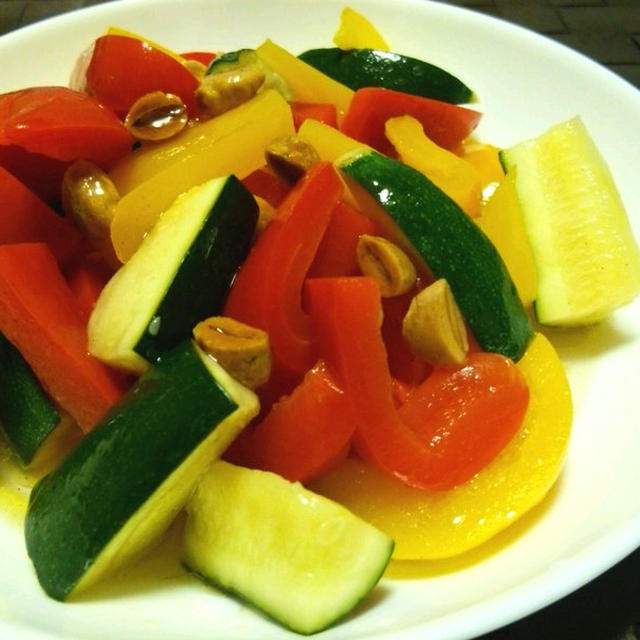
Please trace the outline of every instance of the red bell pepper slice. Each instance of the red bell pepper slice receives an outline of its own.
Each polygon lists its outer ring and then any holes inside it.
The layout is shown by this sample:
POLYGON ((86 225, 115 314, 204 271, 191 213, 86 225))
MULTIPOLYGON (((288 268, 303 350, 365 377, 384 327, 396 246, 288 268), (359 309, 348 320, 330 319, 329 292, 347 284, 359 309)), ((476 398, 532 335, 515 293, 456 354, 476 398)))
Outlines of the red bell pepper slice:
POLYGON ((399 410, 400 419, 415 432, 434 454, 432 465, 441 477, 442 488, 447 488, 467 480, 489 463, 511 439, 521 424, 528 404, 529 392, 524 376, 511 360, 499 354, 479 352, 471 354, 463 366, 438 368, 414 391, 399 410))
POLYGON ((197 116, 199 112, 194 93, 199 83, 195 76, 177 60, 143 40, 121 35, 105 35, 95 41, 94 50, 86 74, 86 91, 102 103, 117 113, 120 117, 124 117, 134 102, 147 93, 158 91, 175 94, 182 99, 191 117, 197 116))
POLYGON ((60 202, 60 189, 64 173, 69 164, 37 153, 32 153, 17 145, 0 143, 0 165, 18 179, 31 191, 44 202, 52 204, 60 202))
POLYGON ((316 360, 311 344, 308 315, 303 311, 301 299, 303 283, 334 209, 343 191, 342 183, 331 163, 318 163, 311 168, 296 185, 277 211, 276 216, 259 237, 241 269, 231 289, 225 308, 226 315, 269 332, 274 364, 274 376, 287 375, 297 378, 313 366, 316 360))
POLYGON ((283 398, 274 405, 264 419, 254 427, 248 427, 234 442, 225 455, 226 459, 236 464, 276 472, 291 481, 308 482, 321 476, 337 466, 347 455, 355 424, 350 418, 345 394, 337 387, 323 362, 319 362, 307 374, 290 395, 283 398))
POLYGON ((396 152, 385 136, 385 122, 395 116, 408 115, 412 116, 421 122, 427 136, 437 144, 448 149, 453 149, 475 129, 481 117, 481 113, 456 105, 382 88, 364 88, 355 92, 341 125, 341 130, 347 135, 367 144, 385 154, 392 155, 396 152))
POLYGON ((68 261, 79 247, 82 239, 80 234, 68 220, 58 215, 7 170, 0 166, 0 192, 2 196, 2 214, 0 218, 0 244, 11 244, 29 242, 46 242, 58 262, 63 263, 68 261))
POLYGON ((130 134, 115 114, 88 95, 63 87, 36 87, 0 95, 0 145, 15 145, 33 153, 39 154, 64 162, 70 162, 80 158, 91 161, 105 169, 130 151, 132 140, 130 134))
POLYGON ((77 422, 85 432, 93 428, 106 412, 121 396, 125 390, 120 378, 105 365, 88 354, 86 327, 83 317, 77 307, 74 295, 60 272, 53 256, 44 243, 26 243, 0 246, 0 330, 21 353, 45 389, 77 422))
POLYGON ((410 348, 402 334, 402 324, 412 299, 418 290, 413 290, 405 294, 382 299, 383 319, 381 330, 383 340, 386 347, 389 369, 393 377, 409 385, 415 386, 423 381, 431 371, 431 367, 426 361, 415 354, 410 348))
POLYGON ((186 60, 192 60, 200 63, 207 66, 217 57, 217 54, 212 52, 196 51, 181 53, 179 56, 186 60))
POLYGON ((102 290, 113 274, 103 263, 95 262, 83 256, 77 259, 70 267, 66 273, 66 279, 71 289, 75 296, 78 308, 86 324, 102 290))
MULTIPOLYGON (((395 405, 392 380, 389 372, 385 347, 381 337, 380 328, 382 314, 379 291, 374 280, 363 277, 307 280, 307 291, 314 331, 320 352, 349 399, 350 414, 356 425, 354 443, 361 456, 382 470, 413 487, 429 490, 446 490, 467 479, 490 457, 484 450, 484 440, 474 436, 475 453, 468 445, 469 421, 475 420, 477 428, 488 438, 495 422, 483 423, 489 411, 499 409, 491 404, 491 381, 482 380, 475 391, 483 400, 477 404, 468 403, 460 410, 456 393, 440 392, 445 404, 424 414, 428 420, 431 416, 435 421, 427 429, 446 442, 425 441, 424 437, 405 423, 395 405), (464 420, 460 433, 456 435, 458 417, 464 420), (443 429, 441 416, 453 416, 443 429), (469 412, 469 418, 460 415, 469 412)), ((518 395, 518 407, 522 406, 522 380, 508 375, 508 391, 499 393, 501 401, 510 394, 518 395)), ((518 427, 524 413, 513 410, 509 414, 515 425, 500 426, 506 432, 518 427)), ((420 413, 419 405, 413 405, 404 412, 413 417, 420 413)), ((412 402, 411 395, 403 407, 412 402)), ((494 455, 496 447, 488 446, 494 455)), ((438 389, 438 378, 433 384, 438 389)))
POLYGON ((294 125, 296 132, 306 119, 313 119, 333 127, 337 129, 337 119, 336 108, 334 104, 316 103, 290 102, 294 125))
POLYGON ((344 202, 340 202, 333 211, 330 222, 319 246, 314 260, 308 273, 309 277, 326 277, 354 275, 358 273, 358 269, 356 249, 359 236, 365 234, 375 235, 377 231, 377 225, 369 218, 344 202))
POLYGON ((279 207, 286 197, 291 189, 291 185, 281 178, 264 169, 257 169, 243 179, 242 181, 245 187, 254 195, 262 198, 275 208, 279 207))

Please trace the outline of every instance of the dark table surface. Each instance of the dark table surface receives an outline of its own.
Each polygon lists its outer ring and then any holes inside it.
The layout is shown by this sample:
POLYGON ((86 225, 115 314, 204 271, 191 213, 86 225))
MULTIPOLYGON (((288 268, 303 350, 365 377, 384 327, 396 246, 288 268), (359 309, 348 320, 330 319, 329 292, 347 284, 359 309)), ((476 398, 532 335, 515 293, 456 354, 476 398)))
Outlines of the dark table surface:
MULTIPOLYGON (((447 3, 462 6, 516 23, 548 36, 582 52, 640 88, 640 0, 456 0, 447 3)), ((520 621, 484 636, 481 640, 533 639, 596 640, 640 640, 640 551, 639 549, 597 579, 560 601, 520 621)), ((0 0, 0 34, 57 14, 100 3, 107 0, 0 0)))

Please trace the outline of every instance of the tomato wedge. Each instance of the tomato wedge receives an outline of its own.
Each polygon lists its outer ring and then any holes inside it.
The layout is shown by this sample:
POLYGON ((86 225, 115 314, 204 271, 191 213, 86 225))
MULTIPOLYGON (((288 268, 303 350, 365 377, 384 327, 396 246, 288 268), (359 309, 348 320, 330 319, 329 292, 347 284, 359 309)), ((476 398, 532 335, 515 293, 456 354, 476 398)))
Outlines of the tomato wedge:
POLYGON ((168 92, 179 96, 186 106, 190 116, 195 116, 199 112, 194 93, 198 85, 198 80, 183 64, 163 51, 154 47, 148 41, 122 35, 106 35, 96 39, 92 56, 86 74, 86 89, 89 94, 95 96, 99 101, 115 111, 120 117, 124 117, 134 102, 144 95, 156 91, 168 92))
POLYGON ((91 161, 107 170, 118 159, 130 151, 132 138, 122 123, 113 112, 88 95, 63 87, 37 87, 0 95, 0 145, 16 145, 31 153, 40 154, 59 161, 68 162, 81 158, 91 161))

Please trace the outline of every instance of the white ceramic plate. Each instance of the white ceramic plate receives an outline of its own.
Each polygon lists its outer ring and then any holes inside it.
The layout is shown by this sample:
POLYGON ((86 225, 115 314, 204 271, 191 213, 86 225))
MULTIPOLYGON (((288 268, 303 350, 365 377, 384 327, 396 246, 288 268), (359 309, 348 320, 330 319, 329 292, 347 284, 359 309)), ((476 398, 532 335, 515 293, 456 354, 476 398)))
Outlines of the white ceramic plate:
MULTIPOLYGON (((411 581, 385 579, 358 614, 321 637, 460 638, 474 636, 519 618, 567 594, 615 563, 640 544, 640 439, 637 435, 636 398, 640 384, 640 303, 617 312, 612 320, 597 327, 551 336, 567 365, 576 405, 574 433, 565 470, 557 488, 541 510, 518 526, 518 536, 504 536, 501 549, 476 563, 411 581)), ((637 139, 640 92, 582 56, 527 31, 476 13, 422 0, 353 0, 349 4, 369 17, 397 51, 426 58, 462 77, 477 92, 484 115, 478 137, 505 146, 539 133, 556 122, 580 113, 613 171, 639 237, 640 186, 637 179, 640 155, 637 139)), ((138 32, 178 50, 229 49, 257 45, 267 36, 296 52, 316 46, 329 46, 344 0, 192 0, 134 0, 103 5, 41 23, 0 38, 0 91, 31 85, 65 83, 77 54, 112 24, 138 32)), ((129 579, 107 586, 82 603, 63 605, 48 599, 40 591, 25 552, 20 529, 0 518, 0 638, 169 639, 287 637, 287 633, 236 602, 199 585, 170 563, 154 570, 145 565, 132 570, 129 579)))

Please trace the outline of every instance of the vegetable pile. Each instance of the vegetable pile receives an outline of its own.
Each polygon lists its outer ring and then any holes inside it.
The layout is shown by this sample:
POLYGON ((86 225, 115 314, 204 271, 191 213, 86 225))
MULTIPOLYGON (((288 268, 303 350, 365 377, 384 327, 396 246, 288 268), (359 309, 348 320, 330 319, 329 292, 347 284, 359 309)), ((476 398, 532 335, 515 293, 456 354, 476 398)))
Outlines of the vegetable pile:
POLYGON ((579 117, 504 151, 470 137, 481 118, 472 89, 454 75, 427 62, 389 51, 386 41, 362 15, 345 8, 332 48, 309 50, 297 57, 269 39, 255 49, 178 54, 133 33, 111 28, 82 55, 69 87, 34 87, 0 95, 0 303, 0 423, 11 457, 0 458, 6 494, 14 477, 33 484, 25 517, 26 546, 42 589, 59 601, 73 597, 152 547, 182 509, 187 511, 183 565, 200 578, 247 600, 293 631, 312 634, 340 621, 373 589, 391 560, 438 559, 460 554, 483 543, 543 499, 560 473, 571 426, 571 398, 564 370, 541 325, 574 326, 602 319, 640 291, 640 257, 612 178, 579 117))

